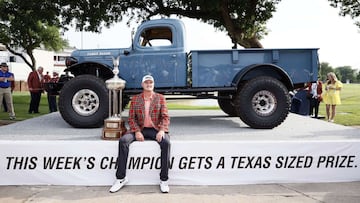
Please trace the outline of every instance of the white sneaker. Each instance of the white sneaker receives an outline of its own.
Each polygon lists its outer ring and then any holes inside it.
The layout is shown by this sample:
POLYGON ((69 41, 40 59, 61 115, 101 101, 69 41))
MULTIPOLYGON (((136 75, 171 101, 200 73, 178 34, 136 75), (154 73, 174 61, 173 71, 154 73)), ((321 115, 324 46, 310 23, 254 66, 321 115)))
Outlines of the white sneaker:
POLYGON ((160 181, 160 189, 162 193, 169 193, 169 188, 168 181, 160 181))
POLYGON ((114 183, 110 189, 109 192, 114 193, 120 190, 124 185, 128 183, 128 178, 126 177, 122 179, 116 179, 114 183))

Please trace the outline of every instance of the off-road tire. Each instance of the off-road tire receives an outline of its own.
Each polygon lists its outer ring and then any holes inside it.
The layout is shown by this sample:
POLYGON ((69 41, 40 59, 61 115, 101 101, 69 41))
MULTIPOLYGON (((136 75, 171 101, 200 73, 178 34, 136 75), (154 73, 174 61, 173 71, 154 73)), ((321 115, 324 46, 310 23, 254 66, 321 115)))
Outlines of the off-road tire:
POLYGON ((92 128, 101 127, 104 123, 104 119, 108 118, 109 104, 108 91, 103 80, 92 75, 81 75, 66 82, 60 93, 59 102, 59 110, 61 115, 65 121, 69 124, 74 127, 81 128, 92 128))
POLYGON ((290 98, 289 93, 286 87, 278 80, 274 78, 266 76, 261 76, 248 81, 239 87, 235 100, 235 106, 237 113, 242 121, 246 124, 252 128, 259 129, 271 129, 281 124, 286 118, 289 112, 290 104, 290 98))

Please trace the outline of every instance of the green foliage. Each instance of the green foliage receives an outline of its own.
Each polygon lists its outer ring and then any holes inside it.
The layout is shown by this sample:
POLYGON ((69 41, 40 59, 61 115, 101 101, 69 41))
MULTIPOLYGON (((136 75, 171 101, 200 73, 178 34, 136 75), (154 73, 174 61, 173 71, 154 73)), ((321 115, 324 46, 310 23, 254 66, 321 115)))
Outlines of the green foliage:
POLYGON ((326 62, 322 62, 320 65, 319 75, 321 80, 322 81, 326 81, 327 79, 327 73, 332 72, 334 72, 334 69, 329 65, 330 64, 326 62))
MULTIPOLYGON (((71 0, 54 0, 53 3, 60 14, 61 18, 61 24, 64 29, 67 29, 67 26, 74 26, 78 30, 83 31, 81 30, 96 32, 100 32, 102 26, 108 27, 116 22, 120 22, 128 7, 124 7, 124 5, 131 4, 133 1, 101 0, 103 1, 93 0, 79 0, 75 1, 71 0)), ((135 1, 141 3, 144 1, 135 1)))
POLYGON ((40 5, 38 1, 7 0, 0 1, 0 43, 4 44, 9 51, 14 54, 21 57, 26 62, 28 66, 35 70, 36 66, 36 60, 33 55, 33 50, 42 47, 51 50, 58 51, 68 44, 66 41, 62 39, 59 28, 60 24, 59 17, 59 11, 55 9, 52 1, 42 1, 40 5), (26 54, 30 57, 31 61, 26 58, 26 54))
POLYGON ((134 0, 123 1, 113 0, 107 0, 99 1, 95 0, 63 1, 53 1, 54 7, 60 14, 62 19, 61 24, 65 29, 67 25, 73 25, 79 30, 100 32, 102 26, 109 27, 112 23, 121 21, 123 16, 129 16, 128 24, 132 21, 139 22, 149 19, 154 16, 159 16, 168 17, 172 15, 197 19, 211 25, 220 30, 226 31, 235 44, 239 44, 244 47, 263 47, 258 40, 267 34, 265 23, 272 17, 272 13, 276 11, 275 5, 282 0, 210 0, 185 0, 181 1, 175 0, 165 0, 161 1, 155 0, 142 1, 134 0))
POLYGON ((281 0, 220 0, 186 0, 182 1, 172 0, 166 0, 162 1, 154 0, 143 1, 133 0, 126 1, 110 0, 99 1, 95 0, 63 1, 52 1, 54 6, 50 7, 58 12, 54 12, 61 15, 61 20, 60 24, 65 28, 69 25, 73 25, 79 30, 100 32, 102 26, 109 27, 112 23, 121 21, 123 16, 128 16, 130 20, 128 22, 134 21, 139 22, 149 19, 154 16, 164 16, 168 17, 172 15, 197 19, 204 22, 212 25, 217 29, 226 31, 235 44, 239 44, 244 47, 263 47, 259 41, 267 33, 265 25, 268 20, 272 17, 272 13, 276 11, 275 5, 281 0))
POLYGON ((324 81, 328 80, 327 79, 327 73, 331 72, 335 72, 335 73, 339 80, 341 80, 344 84, 348 80, 352 83, 356 83, 360 82, 360 71, 354 69, 353 70, 351 66, 343 66, 334 68, 329 65, 330 64, 326 62, 322 62, 320 65, 319 75, 321 80, 324 81))
MULTIPOLYGON (((263 47, 259 41, 267 33, 265 25, 268 20, 272 17, 272 13, 276 11, 276 7, 275 6, 280 0, 224 0, 187 0, 183 1, 171 0, 157 1, 159 0, 139 1, 133 0, 131 1, 119 1, 112 2, 108 1, 108 9, 129 16, 131 20, 136 20, 137 22, 149 19, 155 15, 166 16, 175 15, 198 19, 199 20, 212 25, 216 28, 227 32, 229 36, 235 44, 239 44, 245 48, 254 47, 263 47)), ((81 25, 85 23, 80 23, 81 25)))
POLYGON ((355 20, 355 24, 360 28, 360 4, 359 0, 329 0, 331 6, 340 9, 339 14, 341 16, 349 16, 353 19, 355 20))
POLYGON ((335 70, 336 74, 339 76, 339 80, 341 80, 344 84, 348 79, 351 82, 355 82, 356 77, 355 76, 355 70, 353 69, 349 66, 345 66, 341 67, 337 67, 335 70))

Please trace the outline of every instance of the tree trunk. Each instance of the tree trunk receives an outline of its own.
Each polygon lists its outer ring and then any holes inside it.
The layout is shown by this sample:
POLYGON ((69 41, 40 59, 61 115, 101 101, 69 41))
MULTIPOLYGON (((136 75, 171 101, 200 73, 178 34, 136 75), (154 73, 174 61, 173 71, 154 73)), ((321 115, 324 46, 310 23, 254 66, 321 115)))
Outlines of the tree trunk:
MULTIPOLYGON (((256 36, 252 36, 251 38, 243 37, 247 35, 245 35, 244 31, 234 25, 233 20, 230 16, 229 14, 228 5, 228 0, 222 0, 221 3, 221 11, 224 22, 224 25, 227 31, 229 36, 234 44, 234 48, 238 47, 235 45, 238 44, 245 48, 263 48, 262 44, 260 42, 257 38, 256 36)), ((256 35, 256 33, 253 33, 253 35, 256 35)))
POLYGON ((31 68, 33 72, 34 71, 36 70, 36 60, 33 54, 33 50, 26 50, 26 51, 30 58, 32 63, 32 66, 31 66, 28 64, 31 68))
POLYGON ((263 48, 263 47, 259 40, 255 37, 242 39, 238 37, 237 36, 235 41, 239 44, 245 48, 263 48))
POLYGON ((36 70, 35 66, 36 64, 36 60, 32 53, 33 52, 28 53, 28 50, 27 53, 30 57, 32 62, 32 63, 29 62, 22 53, 17 52, 7 45, 7 44, 5 45, 8 51, 13 54, 22 58, 26 64, 30 67, 32 71, 35 71, 36 70))

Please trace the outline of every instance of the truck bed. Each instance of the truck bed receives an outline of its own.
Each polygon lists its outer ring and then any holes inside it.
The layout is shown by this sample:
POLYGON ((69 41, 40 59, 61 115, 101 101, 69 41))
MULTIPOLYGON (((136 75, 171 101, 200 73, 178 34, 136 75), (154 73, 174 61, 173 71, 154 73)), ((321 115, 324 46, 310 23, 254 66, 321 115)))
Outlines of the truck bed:
POLYGON ((310 48, 306 49, 248 49, 226 50, 194 50, 189 53, 192 69, 192 87, 227 87, 235 85, 233 80, 235 75, 239 74, 239 72, 245 72, 250 66, 258 64, 273 64, 284 70, 289 76, 294 84, 298 84, 317 80, 318 65, 317 48, 310 48))

